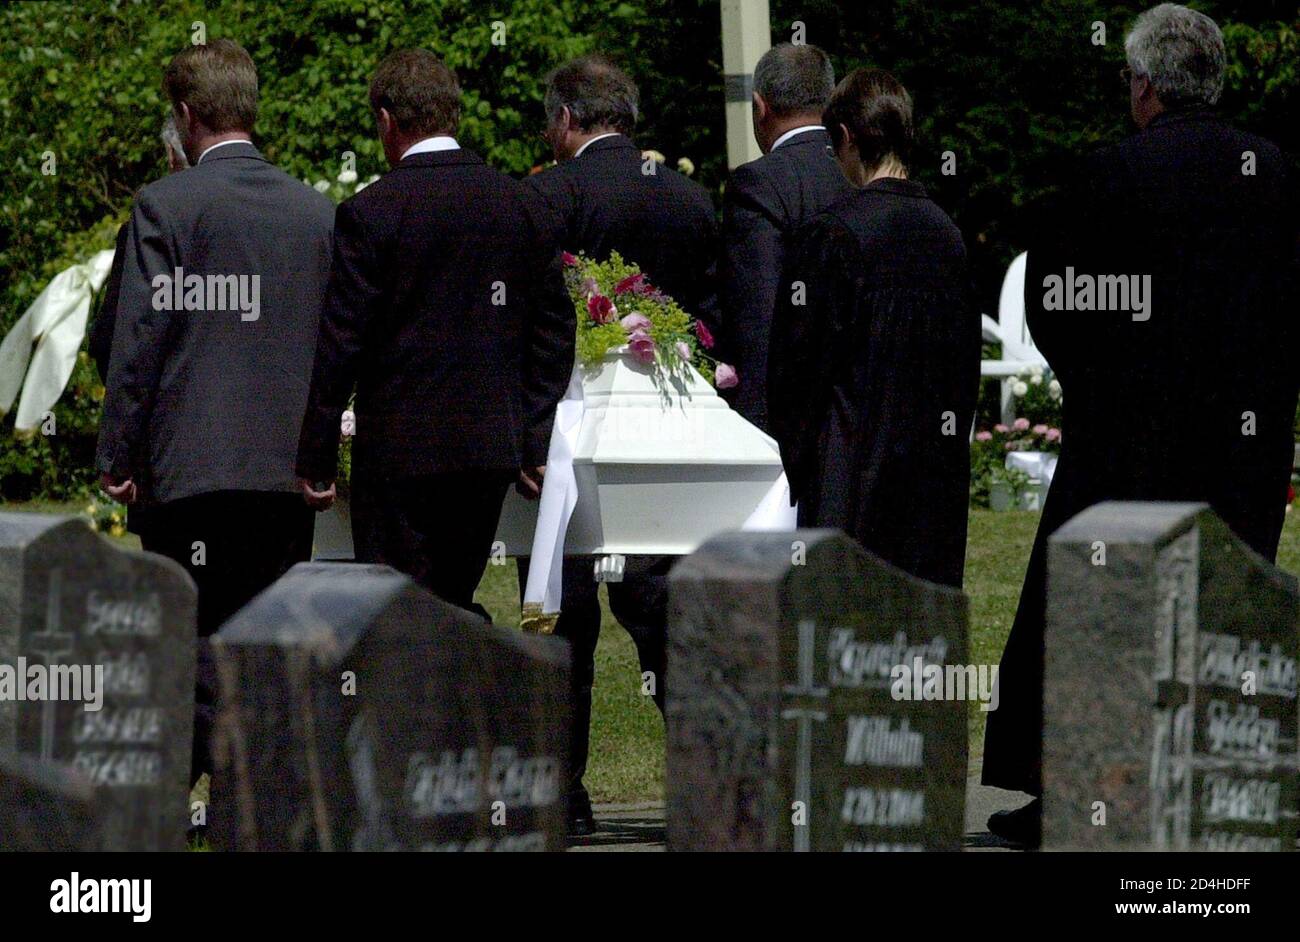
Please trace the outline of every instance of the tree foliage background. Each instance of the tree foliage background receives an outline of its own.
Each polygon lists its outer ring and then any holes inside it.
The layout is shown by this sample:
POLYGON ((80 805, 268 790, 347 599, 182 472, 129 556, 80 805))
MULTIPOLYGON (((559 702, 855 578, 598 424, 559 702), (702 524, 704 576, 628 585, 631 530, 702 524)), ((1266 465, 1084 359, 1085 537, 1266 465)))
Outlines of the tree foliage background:
MULTIPOLYGON (((0 9, 0 209, 0 334, 7 329, 55 273, 111 242, 136 190, 166 170, 158 134, 166 109, 160 89, 161 69, 201 23, 209 39, 225 35, 245 45, 258 65, 262 90, 257 142, 269 159, 300 179, 334 179, 346 151, 354 152, 361 177, 385 170, 367 104, 366 83, 377 62, 390 50, 411 45, 430 47, 457 69, 464 91, 461 139, 503 170, 520 176, 549 156, 541 140, 543 80, 547 70, 570 56, 600 49, 623 63, 642 86, 641 144, 696 163, 698 179, 719 196, 726 174, 719 9, 716 0, 237 0, 144 2, 16 3, 0 9), (496 21, 506 24, 505 45, 490 42, 496 21), (46 153, 54 154, 56 173, 41 173, 46 153)), ((860 65, 884 66, 898 75, 914 96, 921 141, 913 170, 960 226, 967 239, 986 311, 993 313, 1002 270, 1022 245, 1021 210, 1055 180, 1069 158, 1128 132, 1127 95, 1119 80, 1125 30, 1146 3, 1048 0, 770 0, 774 42, 789 39, 800 22, 806 40, 828 50, 840 75, 860 65), (940 174, 941 154, 951 150, 957 159, 955 176, 940 174), (1093 44, 1097 21, 1105 25, 1105 45, 1093 44)), ((1300 5, 1294 0, 1200 0, 1192 3, 1223 25, 1231 62, 1222 109, 1239 123, 1277 140, 1293 156, 1300 148, 1300 5)), ((87 490, 99 389, 89 365, 82 363, 56 413, 60 435, 20 444, 0 421, 0 496, 73 496, 87 490)))

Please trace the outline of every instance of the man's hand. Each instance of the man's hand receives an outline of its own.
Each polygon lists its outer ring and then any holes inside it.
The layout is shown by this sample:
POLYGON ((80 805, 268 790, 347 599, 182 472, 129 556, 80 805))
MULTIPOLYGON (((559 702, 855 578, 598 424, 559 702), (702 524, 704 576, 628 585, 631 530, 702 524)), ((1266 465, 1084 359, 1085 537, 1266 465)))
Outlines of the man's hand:
POLYGON ((516 484, 516 491, 522 496, 530 500, 535 500, 539 498, 542 490, 546 468, 544 465, 533 468, 524 468, 520 470, 519 479, 516 484))
POLYGON ((335 483, 331 482, 322 489, 324 482, 312 482, 304 478, 299 478, 298 483, 308 506, 319 512, 329 509, 336 497, 336 490, 335 483))
POLYGON ((100 482, 102 488, 108 496, 119 503, 130 504, 136 501, 138 494, 137 488, 132 479, 128 478, 120 481, 105 472, 101 475, 100 482))

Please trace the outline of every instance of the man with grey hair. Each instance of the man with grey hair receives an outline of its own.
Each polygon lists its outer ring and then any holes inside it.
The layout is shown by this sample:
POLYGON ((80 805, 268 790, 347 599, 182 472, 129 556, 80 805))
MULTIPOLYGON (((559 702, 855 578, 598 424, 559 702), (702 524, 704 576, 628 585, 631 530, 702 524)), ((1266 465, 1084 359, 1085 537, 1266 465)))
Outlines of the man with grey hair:
POLYGON ((752 100, 755 137, 765 156, 734 169, 723 196, 723 245, 719 269, 719 311, 718 338, 720 359, 735 365, 740 383, 724 393, 734 408, 755 425, 767 429, 767 359, 772 316, 790 234, 806 220, 853 191, 832 154, 830 137, 821 118, 835 85, 834 71, 828 56, 816 46, 781 44, 764 53, 755 67, 752 100))
POLYGON ((170 172, 175 172, 186 169, 190 166, 175 120, 175 114, 169 111, 160 135, 166 149, 170 172))
MULTIPOLYGON (((1034 226, 1025 282, 1026 314, 1034 337, 1067 395, 1063 448, 1035 542, 1017 614, 1000 666, 1000 708, 988 715, 983 783, 1041 795, 1042 682, 1048 536, 1066 521, 1101 500, 1207 502, 1244 542, 1266 560, 1276 559, 1293 453, 1292 425, 1300 386, 1296 306, 1300 269, 1300 199, 1280 149, 1268 140, 1232 127, 1212 111, 1224 84, 1225 52, 1222 36, 1213 19, 1182 6, 1164 3, 1140 15, 1125 43, 1128 66, 1122 73, 1139 133, 1088 158, 1034 226), (1076 284, 1119 280, 1129 288, 1104 305, 1055 303, 1046 289, 1066 275, 1076 284)), ((1004 837, 1031 846, 1039 841, 1040 802, 1034 801, 1021 810, 993 815, 989 828, 1004 837)))
MULTIPOLYGON (((604 261, 615 251, 641 268, 651 284, 669 294, 689 313, 708 320, 714 301, 711 272, 716 252, 716 218, 711 198, 701 185, 643 155, 631 137, 639 112, 639 94, 633 79, 606 58, 593 54, 564 63, 548 76, 546 96, 547 138, 558 164, 529 178, 528 182, 546 205, 547 241, 569 252, 604 261)), ((595 651, 602 616, 590 559, 573 557, 563 561, 562 611, 554 632, 572 643, 573 720, 571 734, 568 830, 573 837, 590 833, 596 828, 588 795, 582 781, 587 761, 595 651)), ((609 584, 610 610, 636 643, 642 674, 652 675, 654 702, 663 707, 667 616, 667 574, 671 558, 629 556, 623 582, 609 584)), ((527 582, 527 561, 520 560, 520 587, 527 582)), ((557 300, 572 314, 572 304, 565 298, 557 300)))

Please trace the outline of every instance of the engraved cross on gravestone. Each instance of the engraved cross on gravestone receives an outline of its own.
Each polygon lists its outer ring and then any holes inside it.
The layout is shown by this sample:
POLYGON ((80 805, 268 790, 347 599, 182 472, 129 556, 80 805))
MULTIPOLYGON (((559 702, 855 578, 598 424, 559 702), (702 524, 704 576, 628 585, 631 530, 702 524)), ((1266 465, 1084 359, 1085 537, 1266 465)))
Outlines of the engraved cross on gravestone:
POLYGON ((181 850, 185 845, 194 706, 196 592, 190 577, 174 562, 153 554, 119 549, 76 518, 31 514, 0 514, 0 689, 6 674, 23 685, 24 698, 0 697, 0 746, 48 762, 71 764, 98 791, 99 847, 115 850, 181 850))
POLYGON ((966 641, 966 601, 959 591, 919 580, 867 553, 854 541, 835 531, 797 531, 793 533, 747 532, 717 536, 677 565, 671 576, 667 709, 667 841, 670 850, 893 850, 960 849, 964 827, 968 698, 944 696, 940 681, 963 666, 966 641))
POLYGON ((1297 753, 1297 662, 1300 657, 1300 589, 1295 578, 1258 557, 1204 504, 1106 502, 1088 509, 1064 524, 1050 539, 1044 690, 1044 847, 1063 849, 1204 850, 1293 850, 1300 820, 1299 769, 1297 753))

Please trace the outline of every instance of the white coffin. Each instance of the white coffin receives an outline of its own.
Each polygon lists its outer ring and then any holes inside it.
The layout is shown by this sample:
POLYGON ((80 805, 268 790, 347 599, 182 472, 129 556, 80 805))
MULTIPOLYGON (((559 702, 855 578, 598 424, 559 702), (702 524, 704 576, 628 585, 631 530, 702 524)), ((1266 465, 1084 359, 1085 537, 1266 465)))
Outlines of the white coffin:
MULTIPOLYGON (((687 367, 688 377, 672 379, 624 354, 610 353, 599 368, 586 370, 583 380, 585 407, 573 463, 579 498, 566 533, 566 555, 652 554, 685 555, 716 533, 742 528, 777 484, 783 472, 776 442, 732 410, 694 369, 687 367)), ((538 505, 521 497, 512 489, 505 503, 497 535, 509 555, 530 555, 538 505)))

